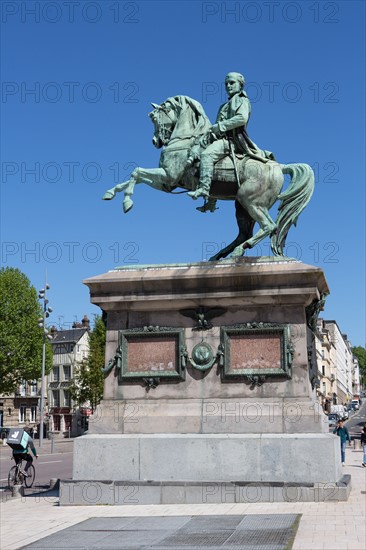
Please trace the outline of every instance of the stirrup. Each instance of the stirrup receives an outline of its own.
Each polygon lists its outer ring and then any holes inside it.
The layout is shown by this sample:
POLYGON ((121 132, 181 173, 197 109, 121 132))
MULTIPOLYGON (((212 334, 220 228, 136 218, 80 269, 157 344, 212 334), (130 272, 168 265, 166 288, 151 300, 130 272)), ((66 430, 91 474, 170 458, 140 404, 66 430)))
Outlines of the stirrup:
POLYGON ((208 200, 205 200, 203 206, 199 207, 196 208, 197 211, 204 213, 209 212, 213 213, 214 212, 218 209, 216 206, 216 201, 217 200, 208 198, 208 200))

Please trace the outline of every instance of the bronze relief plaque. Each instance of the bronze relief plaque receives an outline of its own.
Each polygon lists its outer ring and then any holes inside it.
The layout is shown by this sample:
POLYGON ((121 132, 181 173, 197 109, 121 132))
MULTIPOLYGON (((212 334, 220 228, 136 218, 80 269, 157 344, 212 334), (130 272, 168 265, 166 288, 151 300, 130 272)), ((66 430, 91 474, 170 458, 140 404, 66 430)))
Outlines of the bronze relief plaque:
POLYGON ((185 351, 183 330, 166 327, 146 327, 143 329, 137 329, 123 330, 119 332, 119 344, 121 352, 121 360, 120 381, 126 380, 141 379, 148 377, 158 377, 161 379, 179 379, 183 380, 185 372, 184 366, 184 357, 185 351))
POLYGON ((290 340, 290 329, 289 325, 267 323, 249 324, 221 327, 221 341, 220 346, 222 358, 220 362, 222 367, 221 373, 223 379, 239 378, 246 377, 250 380, 255 376, 260 376, 262 380, 269 376, 289 378, 293 354, 293 347, 290 340))

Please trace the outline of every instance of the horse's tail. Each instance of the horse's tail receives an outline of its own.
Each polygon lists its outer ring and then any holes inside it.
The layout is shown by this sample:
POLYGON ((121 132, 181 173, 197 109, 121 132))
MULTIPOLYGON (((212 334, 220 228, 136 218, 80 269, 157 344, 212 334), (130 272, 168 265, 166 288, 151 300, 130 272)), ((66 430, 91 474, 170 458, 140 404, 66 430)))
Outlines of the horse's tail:
POLYGON ((314 190, 314 174, 312 168, 306 164, 291 164, 287 165, 281 165, 282 173, 291 175, 291 181, 289 187, 277 197, 281 202, 276 220, 277 232, 271 237, 271 246, 272 250, 275 255, 283 255, 283 251, 288 232, 292 224, 296 226, 297 221, 299 216, 309 202, 314 190))

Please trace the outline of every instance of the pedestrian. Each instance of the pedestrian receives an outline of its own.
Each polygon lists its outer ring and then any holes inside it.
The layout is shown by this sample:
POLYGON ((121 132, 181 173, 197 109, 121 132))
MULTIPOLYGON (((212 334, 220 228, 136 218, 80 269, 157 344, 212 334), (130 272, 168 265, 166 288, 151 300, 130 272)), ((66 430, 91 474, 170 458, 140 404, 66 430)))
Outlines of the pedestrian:
POLYGON ((346 465, 345 464, 345 457, 346 445, 347 439, 351 445, 351 439, 347 427, 343 426, 343 420, 339 420, 338 422, 338 426, 333 430, 333 434, 337 434, 340 438, 341 448, 341 456, 342 466, 346 465))
POLYGON ((361 446, 363 446, 363 459, 362 466, 365 467, 366 467, 366 422, 363 429, 363 431, 361 434, 361 446))

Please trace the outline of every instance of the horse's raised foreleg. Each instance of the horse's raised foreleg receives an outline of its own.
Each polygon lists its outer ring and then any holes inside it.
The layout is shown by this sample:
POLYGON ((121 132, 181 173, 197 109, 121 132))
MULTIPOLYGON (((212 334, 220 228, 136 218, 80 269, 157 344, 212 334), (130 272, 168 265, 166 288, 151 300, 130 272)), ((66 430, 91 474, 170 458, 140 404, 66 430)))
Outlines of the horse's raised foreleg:
POLYGON ((106 191, 102 198, 104 200, 110 200, 114 198, 118 192, 124 191, 130 184, 131 179, 127 181, 119 184, 118 184, 114 187, 106 191))
POLYGON ((136 184, 144 183, 157 190, 163 191, 168 187, 171 182, 163 168, 146 169, 139 167, 132 172, 129 185, 124 190, 124 196, 123 207, 125 214, 132 208, 133 204, 131 197, 134 191, 134 188, 136 184))
POLYGON ((138 167, 133 171, 129 180, 117 185, 113 188, 107 191, 102 199, 109 200, 113 199, 118 192, 124 191, 123 209, 126 214, 132 208, 133 204, 131 197, 134 191, 135 185, 140 183, 144 183, 158 190, 164 190, 164 186, 168 186, 171 181, 163 168, 146 169, 138 167))

